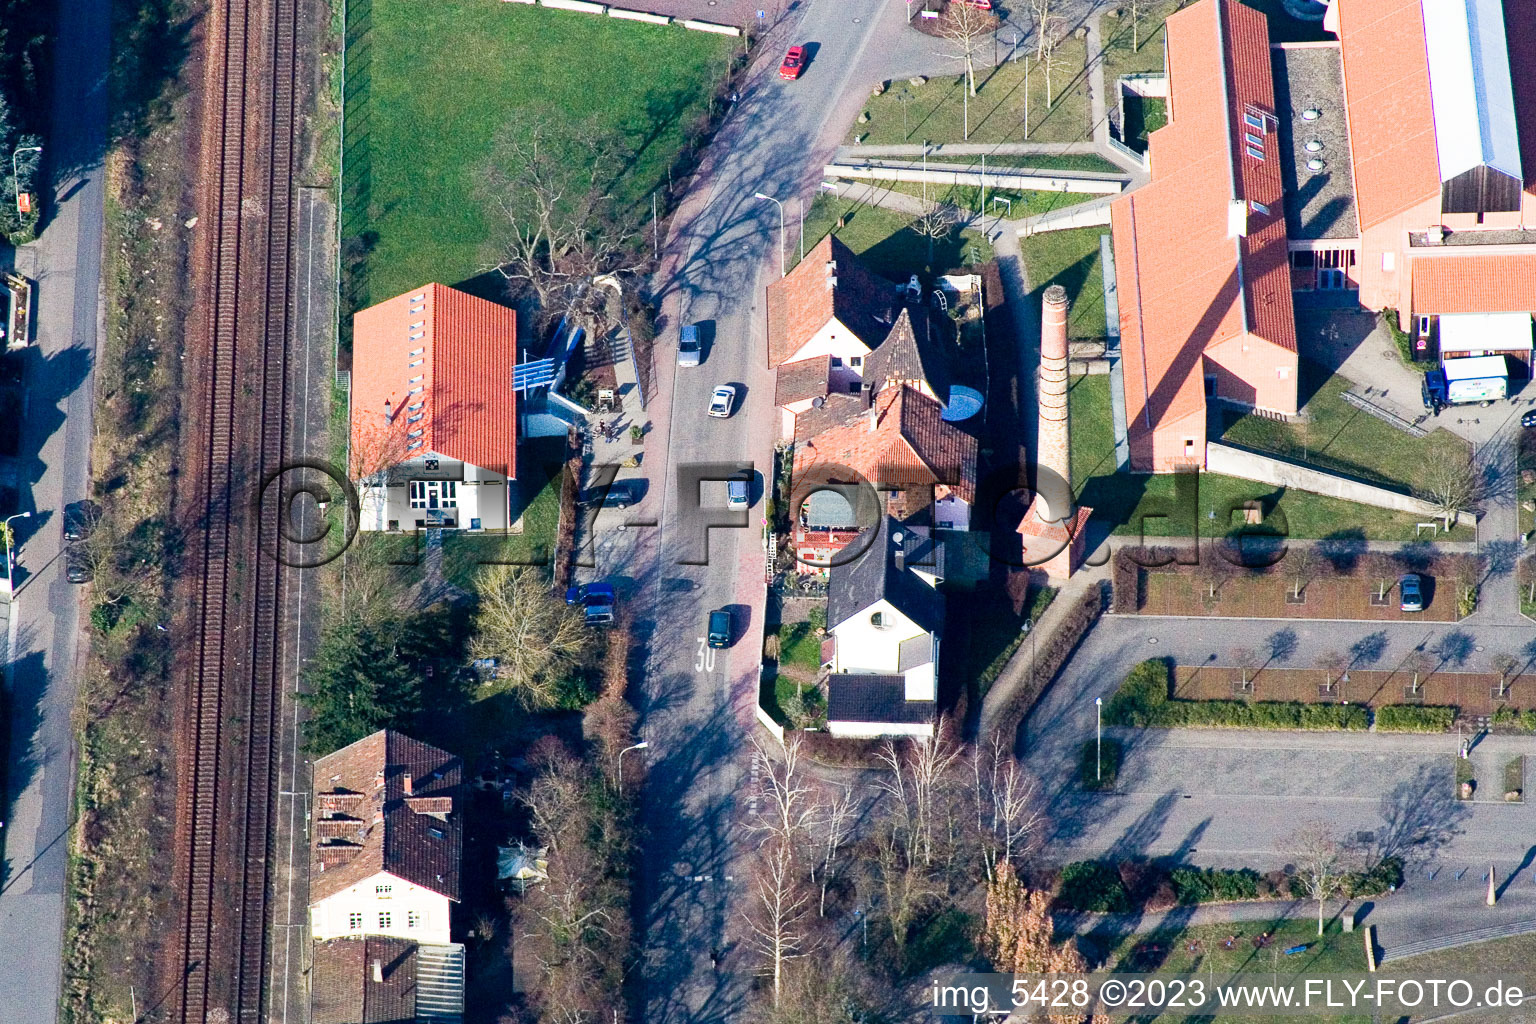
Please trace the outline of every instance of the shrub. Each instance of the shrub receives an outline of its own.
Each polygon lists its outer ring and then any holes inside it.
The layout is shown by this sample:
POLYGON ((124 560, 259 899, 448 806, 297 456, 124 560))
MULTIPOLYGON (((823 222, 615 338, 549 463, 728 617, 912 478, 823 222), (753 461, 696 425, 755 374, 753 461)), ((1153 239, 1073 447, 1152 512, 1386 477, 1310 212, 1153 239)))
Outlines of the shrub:
POLYGON ((1112 789, 1115 785, 1123 753, 1122 745, 1117 740, 1110 738, 1103 741, 1101 751, 1097 739, 1085 741, 1081 748, 1079 770, 1079 779, 1084 789, 1092 791, 1112 789))
POLYGON ((1381 313, 1381 320, 1392 337, 1404 365, 1410 369, 1423 373, 1433 366, 1431 362, 1416 360, 1410 337, 1400 326, 1397 311, 1390 309, 1381 313))
POLYGON ((1377 709, 1375 719, 1377 730, 1383 732, 1410 732, 1429 733, 1446 732, 1453 726, 1459 710, 1456 706, 1388 705, 1377 709))
POLYGON ((1171 871, 1170 878, 1177 902, 1182 905, 1215 902, 1228 902, 1259 899, 1261 877, 1255 870, 1245 868, 1236 870, 1188 867, 1179 867, 1171 871))
POLYGON ((1080 861, 1067 864, 1061 869, 1057 900, 1063 908, 1089 912, 1123 912, 1129 909, 1130 903, 1126 889, 1118 871, 1112 864, 1102 861, 1080 861))
POLYGON ((1402 861, 1394 856, 1384 860, 1368 871, 1347 873, 1341 883, 1341 893, 1347 898, 1356 898, 1373 896, 1382 894, 1394 887, 1401 887, 1403 880, 1402 861))
POLYGON ((1144 727, 1160 724, 1157 720, 1163 707, 1169 700, 1169 669, 1165 659, 1147 659, 1133 668, 1104 709, 1105 722, 1109 724, 1144 727))
POLYGON ((1495 710, 1492 723, 1496 726, 1526 732, 1536 732, 1536 710, 1526 709, 1516 709, 1505 706, 1501 706, 1495 710))

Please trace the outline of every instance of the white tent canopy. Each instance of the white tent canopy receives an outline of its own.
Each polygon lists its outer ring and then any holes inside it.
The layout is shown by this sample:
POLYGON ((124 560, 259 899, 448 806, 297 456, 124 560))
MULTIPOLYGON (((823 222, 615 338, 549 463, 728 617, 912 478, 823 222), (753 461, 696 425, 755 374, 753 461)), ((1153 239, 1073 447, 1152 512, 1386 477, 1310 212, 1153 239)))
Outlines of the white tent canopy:
POLYGON ((1474 313, 1442 314, 1439 319, 1439 347, 1441 351, 1460 352, 1499 352, 1528 351, 1532 349, 1532 316, 1524 312, 1503 312, 1499 313, 1474 313))

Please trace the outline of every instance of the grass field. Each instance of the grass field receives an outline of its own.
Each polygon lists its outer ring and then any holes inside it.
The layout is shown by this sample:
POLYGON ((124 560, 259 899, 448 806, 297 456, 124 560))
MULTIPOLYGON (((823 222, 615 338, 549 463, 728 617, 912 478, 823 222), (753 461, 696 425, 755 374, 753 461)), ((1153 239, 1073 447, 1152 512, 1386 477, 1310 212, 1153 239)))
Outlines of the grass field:
POLYGON ((1102 338, 1106 335, 1100 237, 1109 232, 1109 226, 1102 226, 1041 233, 1022 238, 1020 243, 1031 288, 1031 303, 1038 303, 1040 293, 1051 284, 1061 284, 1067 291, 1070 304, 1068 329, 1070 337, 1087 339, 1102 338))
POLYGON ((1075 142, 1089 136, 1089 108, 1084 67, 1086 52, 1084 41, 1071 36, 1058 45, 1056 53, 1057 69, 1052 73, 1053 101, 1047 108, 1045 75, 1034 63, 1033 52, 1021 47, 1017 62, 1004 61, 996 68, 977 68, 978 94, 968 99, 970 134, 965 136, 966 89, 961 76, 934 78, 919 87, 898 79, 883 94, 870 98, 865 107, 870 121, 852 126, 849 141, 860 137, 868 145, 921 142, 1075 142), (1024 131, 1026 68, 1028 88, 1029 130, 1024 131))
POLYGON ((985 213, 989 219, 997 212, 1013 219, 1044 213, 1097 199, 1099 195, 1092 193, 1057 191, 997 189, 989 186, 984 192, 979 186, 930 184, 925 189, 921 182, 871 181, 870 184, 881 189, 921 198, 926 194, 927 198, 975 214, 985 213), (1007 199, 1012 203, 1006 210, 1002 204, 993 201, 998 198, 1007 199), (986 209, 982 210, 984 195, 986 209))
MULTIPOLYGON (((987 154, 987 169, 1072 170, 1123 174, 1126 170, 1111 161, 1092 153, 1069 153, 1065 154, 987 154)), ((942 151, 929 153, 928 165, 955 164, 979 167, 980 158, 976 156, 947 155, 942 151)))
POLYGON ((1308 360, 1302 360, 1300 371, 1304 419, 1285 422, 1250 414, 1233 418, 1220 439, 1396 489, 1411 489, 1423 484, 1425 472, 1433 466, 1467 458, 1467 443, 1441 428, 1422 438, 1415 438, 1345 402, 1341 396, 1351 387, 1351 382, 1308 360))
POLYGON ((351 0, 348 17, 343 237, 367 250, 365 266, 348 295, 353 310, 429 281, 457 284, 482 272, 490 227, 487 200, 480 190, 493 140, 503 130, 544 114, 563 120, 593 118, 623 138, 633 161, 616 185, 620 196, 648 207, 651 191, 667 181, 668 170, 738 42, 708 33, 587 16, 538 7, 471 0, 351 0))
MULTIPOLYGON (((1072 377, 1069 395, 1073 482, 1082 504, 1095 508, 1095 519, 1117 534, 1135 534, 1143 530, 1147 536, 1184 536, 1213 534, 1223 513, 1248 501, 1259 501, 1267 519, 1282 515, 1288 536, 1311 539, 1339 535, 1370 540, 1414 540, 1416 516, 1213 473, 1200 474, 1196 502, 1176 501, 1177 476, 1170 474, 1145 475, 1115 472, 1109 376, 1099 375, 1072 377)), ((1471 540, 1474 531, 1464 524, 1439 540, 1471 540)))
MULTIPOLYGON (((854 204, 822 194, 813 202, 805 218, 805 247, 808 251, 831 231, 859 255, 872 271, 892 281, 903 282, 913 273, 940 273, 966 265, 979 264, 992 258, 992 247, 977 231, 953 231, 945 238, 934 240, 930 261, 929 240, 910 229, 910 215, 879 207, 854 204), (836 228, 838 216, 844 217, 845 227, 836 228)), ((797 262, 798 247, 792 237, 789 244, 788 265, 791 269, 797 262)))

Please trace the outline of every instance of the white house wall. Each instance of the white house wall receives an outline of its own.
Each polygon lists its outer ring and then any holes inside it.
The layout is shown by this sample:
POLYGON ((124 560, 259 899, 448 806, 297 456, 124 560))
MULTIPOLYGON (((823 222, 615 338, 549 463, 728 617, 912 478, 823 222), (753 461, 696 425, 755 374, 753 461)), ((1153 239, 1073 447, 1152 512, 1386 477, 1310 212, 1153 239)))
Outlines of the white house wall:
POLYGON ((845 368, 850 358, 867 356, 871 350, 855 333, 844 326, 835 316, 819 331, 788 358, 785 363, 794 362, 826 355, 842 359, 845 368))
POLYGON ((388 872, 382 872, 312 905, 310 909, 313 938, 317 941, 340 937, 363 935, 382 935, 430 943, 446 943, 450 941, 450 900, 445 896, 408 882, 388 872), (381 915, 388 915, 386 925, 381 915), (378 891, 387 886, 388 892, 378 891))
POLYGON ((887 601, 879 600, 831 629, 837 641, 833 672, 868 672, 892 674, 897 672, 901 642, 916 636, 925 635, 924 631, 887 601), (870 623, 870 616, 878 611, 888 626, 876 627, 870 623))
POLYGON ((835 737, 866 739, 899 736, 932 736, 934 727, 928 723, 879 723, 828 721, 828 732, 835 737))

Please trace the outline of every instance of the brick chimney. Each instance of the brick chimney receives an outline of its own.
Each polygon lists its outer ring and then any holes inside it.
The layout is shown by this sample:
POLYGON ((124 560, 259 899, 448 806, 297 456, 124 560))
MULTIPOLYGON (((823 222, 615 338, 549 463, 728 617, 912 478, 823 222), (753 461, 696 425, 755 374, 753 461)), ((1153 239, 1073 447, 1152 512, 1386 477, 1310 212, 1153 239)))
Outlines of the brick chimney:
POLYGON ((403 791, 405 796, 409 797, 413 795, 413 778, 411 772, 407 771, 403 773, 403 791))
POLYGON ((902 531, 897 531, 892 534, 891 538, 894 550, 893 554, 895 567, 898 572, 905 571, 905 554, 904 547, 905 537, 902 531))
POLYGON ((371 975, 373 983, 383 983, 382 959, 374 958, 371 963, 371 975))
POLYGON ((1036 489, 1040 500, 1036 504, 1036 514, 1041 521, 1048 523, 1063 523, 1073 515, 1067 398, 1068 387, 1067 300, 1065 289, 1058 284, 1045 289, 1043 299, 1041 353, 1038 386, 1039 420, 1036 457, 1036 489))

